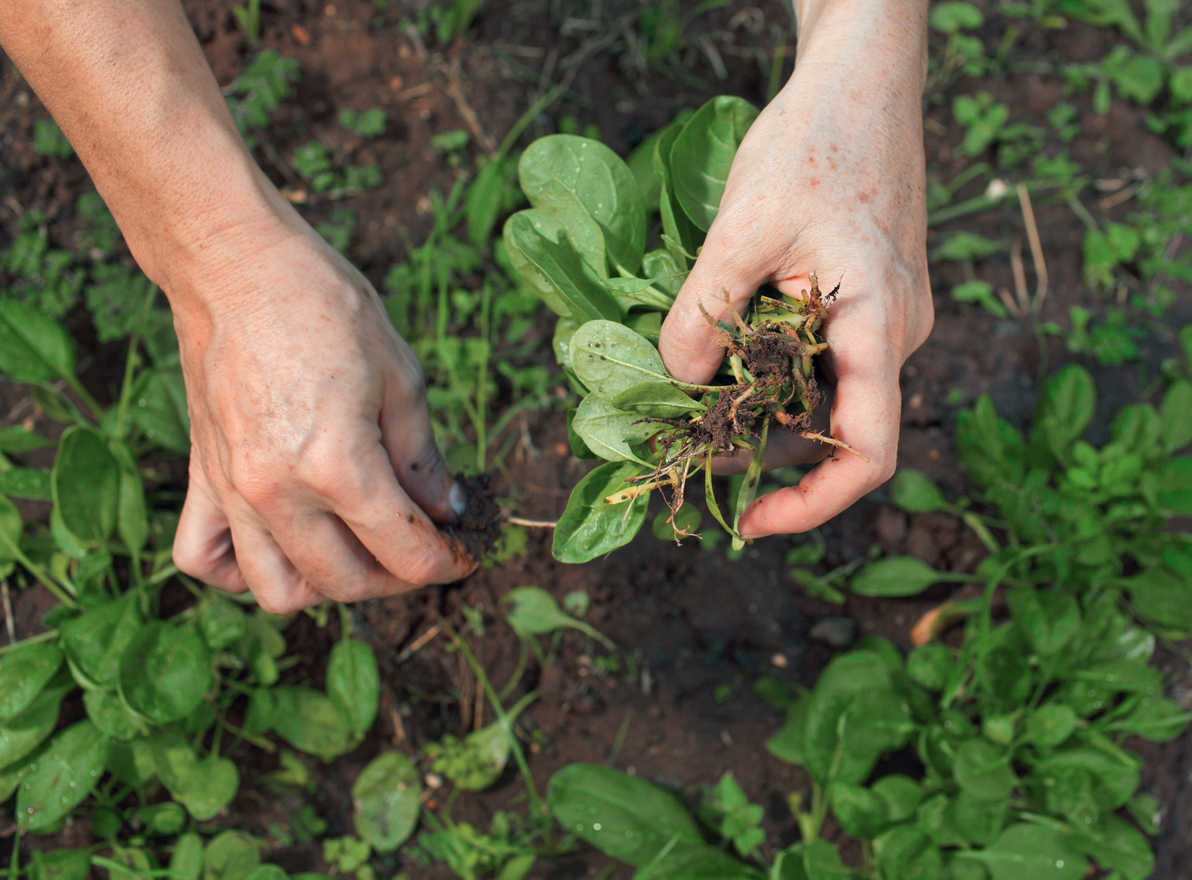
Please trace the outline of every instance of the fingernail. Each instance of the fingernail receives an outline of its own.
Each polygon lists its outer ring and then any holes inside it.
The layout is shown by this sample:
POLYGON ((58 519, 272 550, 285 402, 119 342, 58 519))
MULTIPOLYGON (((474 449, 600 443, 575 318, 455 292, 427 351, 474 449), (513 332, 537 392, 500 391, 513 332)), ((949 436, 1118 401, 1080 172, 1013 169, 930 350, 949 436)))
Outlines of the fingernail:
POLYGON ((466 491, 461 483, 457 480, 453 484, 449 494, 449 502, 452 508, 457 515, 462 515, 468 507, 468 500, 466 491))

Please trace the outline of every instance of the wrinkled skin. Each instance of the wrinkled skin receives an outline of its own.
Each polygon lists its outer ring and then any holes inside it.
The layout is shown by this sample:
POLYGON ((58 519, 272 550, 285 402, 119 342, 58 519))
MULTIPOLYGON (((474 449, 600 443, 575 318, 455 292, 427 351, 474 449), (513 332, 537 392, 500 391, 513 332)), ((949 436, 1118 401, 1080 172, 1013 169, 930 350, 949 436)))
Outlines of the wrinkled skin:
MULTIPOLYGON (((800 28, 799 60, 791 80, 754 122, 735 157, 720 208, 701 253, 663 327, 660 348, 669 371, 686 382, 707 382, 724 354, 697 303, 719 318, 725 313, 724 291, 733 307, 741 312, 760 284, 768 281, 787 295, 809 288, 808 274, 815 271, 824 290, 841 286, 825 327, 831 377, 835 382, 831 407, 831 433, 870 459, 838 452, 808 473, 799 485, 762 496, 742 517, 739 528, 745 537, 806 531, 824 522, 891 477, 896 463, 900 411, 899 368, 926 338, 934 321, 926 261, 925 177, 920 100, 925 69, 925 26, 916 3, 892 2, 869 13, 869 3, 805 11, 810 24, 800 28), (844 51, 849 47, 867 47, 863 53, 844 51)), ((772 431, 766 467, 818 461, 830 451, 822 445, 772 431)), ((749 463, 745 455, 720 461, 720 472, 742 472, 749 463)))

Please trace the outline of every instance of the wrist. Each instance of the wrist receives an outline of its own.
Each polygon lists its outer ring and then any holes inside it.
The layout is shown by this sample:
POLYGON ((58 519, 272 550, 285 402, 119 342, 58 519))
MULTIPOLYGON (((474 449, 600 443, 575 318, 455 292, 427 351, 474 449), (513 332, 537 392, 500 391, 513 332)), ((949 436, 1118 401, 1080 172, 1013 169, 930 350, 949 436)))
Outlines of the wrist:
POLYGON ((796 74, 799 64, 809 61, 830 63, 848 71, 850 80, 871 73, 897 81, 898 87, 913 90, 915 100, 919 101, 927 73, 927 28, 928 6, 926 0, 794 0, 798 35, 796 74))

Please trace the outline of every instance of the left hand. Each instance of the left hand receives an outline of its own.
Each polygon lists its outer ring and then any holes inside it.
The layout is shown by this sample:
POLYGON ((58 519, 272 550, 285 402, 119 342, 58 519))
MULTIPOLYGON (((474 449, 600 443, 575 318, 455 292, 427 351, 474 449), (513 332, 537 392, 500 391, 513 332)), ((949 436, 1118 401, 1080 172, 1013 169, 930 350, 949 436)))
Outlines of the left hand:
MULTIPOLYGON (((897 8, 865 18, 846 5, 834 20, 827 9, 809 39, 800 34, 800 58, 790 82, 752 125, 734 159, 720 208, 700 255, 662 329, 660 348, 669 371, 684 382, 705 383, 712 377, 724 353, 697 304, 701 303, 714 318, 724 316, 729 305, 742 312, 761 284, 767 281, 789 296, 809 287, 808 274, 815 272, 825 293, 841 283, 825 326, 830 368, 836 381, 831 412, 831 435, 867 456, 868 460, 840 451, 813 469, 798 485, 762 496, 739 520, 743 537, 808 531, 836 515, 892 476, 896 462, 901 402, 898 373, 905 360, 926 338, 934 322, 926 255, 925 171, 921 109, 923 34, 916 34, 916 15, 897 19, 897 8)), ((819 460, 831 449, 781 432, 773 432, 766 458, 767 468, 819 460)), ((721 472, 742 472, 748 464, 747 455, 721 460, 721 472)))

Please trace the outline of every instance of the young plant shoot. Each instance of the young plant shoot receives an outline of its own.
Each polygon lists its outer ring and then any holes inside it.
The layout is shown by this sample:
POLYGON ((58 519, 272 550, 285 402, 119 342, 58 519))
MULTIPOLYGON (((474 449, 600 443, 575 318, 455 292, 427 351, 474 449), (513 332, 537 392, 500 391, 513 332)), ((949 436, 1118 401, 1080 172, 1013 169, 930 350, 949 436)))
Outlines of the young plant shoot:
POLYGON ((817 386, 813 359, 828 348, 821 329, 837 290, 822 293, 815 273, 799 296, 759 295, 742 316, 728 307, 729 320, 714 319, 707 302, 699 306, 728 355, 711 385, 683 383, 668 373, 657 348, 661 324, 691 268, 717 212, 734 155, 758 111, 743 99, 723 96, 712 99, 686 121, 673 123, 654 141, 653 168, 660 187, 661 247, 646 253, 647 213, 640 187, 626 163, 600 142, 571 135, 554 135, 536 141, 521 155, 519 181, 532 207, 512 215, 503 236, 511 264, 559 317, 554 340, 556 357, 583 400, 569 418, 570 445, 577 457, 606 460, 577 484, 555 532, 553 552, 563 562, 584 562, 629 542, 644 522, 649 492, 661 491, 671 511, 668 522, 677 538, 690 534, 681 517, 687 482, 703 469, 709 510, 738 548, 745 544, 736 527, 741 514, 756 497, 767 440, 772 427, 854 452, 839 441, 811 430, 811 414, 824 398, 817 386), (753 458, 729 516, 722 513, 713 493, 710 467, 714 457, 744 453, 753 458))

